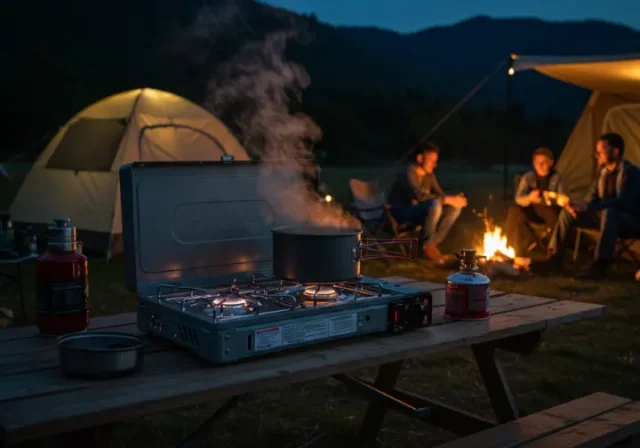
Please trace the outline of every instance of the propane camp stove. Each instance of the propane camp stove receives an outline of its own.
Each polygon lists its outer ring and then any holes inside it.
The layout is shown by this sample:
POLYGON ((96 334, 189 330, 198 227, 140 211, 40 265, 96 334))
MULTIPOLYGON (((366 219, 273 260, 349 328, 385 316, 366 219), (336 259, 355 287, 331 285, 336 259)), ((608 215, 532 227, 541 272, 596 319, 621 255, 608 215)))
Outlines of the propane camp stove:
POLYGON ((163 337, 189 349, 212 363, 219 364, 231 362, 259 355, 332 340, 379 332, 398 333, 429 325, 433 316, 430 293, 420 293, 381 280, 363 277, 353 281, 330 284, 302 284, 284 281, 265 275, 254 275, 252 280, 245 284, 233 283, 229 286, 210 288, 159 285, 156 295, 139 298, 138 325, 141 330, 163 337))
POLYGON ((277 200, 270 196, 277 188, 263 188, 265 184, 274 185, 265 176, 274 176, 278 186, 299 174, 262 169, 265 163, 240 162, 226 156, 221 162, 137 162, 120 168, 120 182, 126 287, 138 296, 137 324, 140 330, 174 342, 215 364, 223 364, 271 353, 324 342, 381 332, 396 333, 431 324, 431 296, 377 279, 359 276, 350 281, 335 283, 303 283, 283 280, 273 275, 272 228, 293 224, 286 213, 279 213, 277 200))

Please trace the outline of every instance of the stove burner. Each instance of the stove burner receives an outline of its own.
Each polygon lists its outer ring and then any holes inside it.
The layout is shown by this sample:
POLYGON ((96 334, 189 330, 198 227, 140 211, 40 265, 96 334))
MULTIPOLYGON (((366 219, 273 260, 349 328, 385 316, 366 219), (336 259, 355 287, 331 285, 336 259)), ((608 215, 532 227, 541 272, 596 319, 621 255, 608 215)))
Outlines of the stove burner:
POLYGON ((165 302, 179 307, 182 312, 192 312, 203 314, 214 321, 234 319, 250 319, 255 315, 268 315, 319 307, 330 307, 365 300, 374 300, 388 295, 380 282, 371 280, 328 283, 303 284, 278 280, 271 277, 260 279, 254 276, 251 283, 238 286, 235 282, 229 287, 207 289, 194 287, 159 284, 156 296, 158 303, 165 302))
POLYGON ((215 298, 212 302, 212 304, 218 306, 222 305, 226 308, 241 308, 249 306, 248 302, 245 298, 237 296, 227 296, 215 298))
POLYGON ((324 301, 333 300, 338 297, 338 293, 335 288, 327 285, 311 285, 313 286, 306 287, 303 294, 304 298, 310 300, 314 300, 324 301))
POLYGON ((215 298, 202 309, 207 314, 219 316, 226 315, 241 315, 255 313, 263 304, 257 300, 240 296, 223 296, 215 298))

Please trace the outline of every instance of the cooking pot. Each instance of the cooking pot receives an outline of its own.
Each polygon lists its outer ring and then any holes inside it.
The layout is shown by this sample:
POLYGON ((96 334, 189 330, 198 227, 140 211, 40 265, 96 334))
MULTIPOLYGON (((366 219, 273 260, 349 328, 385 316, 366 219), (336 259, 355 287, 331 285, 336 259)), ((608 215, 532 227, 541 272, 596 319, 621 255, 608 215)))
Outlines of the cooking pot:
POLYGON ((91 331, 67 334, 58 338, 60 362, 63 373, 72 376, 91 378, 111 378, 134 373, 140 369, 143 362, 146 339, 136 335, 124 333, 91 331))
POLYGON ((362 239, 362 231, 354 228, 343 228, 303 225, 272 228, 273 242, 273 274, 282 279, 304 283, 326 283, 352 280, 360 276, 361 261, 373 259, 415 259, 417 251, 417 239, 382 240, 378 239, 362 239), (376 246, 397 245, 400 244, 409 244, 409 255, 401 254, 374 248, 376 246))

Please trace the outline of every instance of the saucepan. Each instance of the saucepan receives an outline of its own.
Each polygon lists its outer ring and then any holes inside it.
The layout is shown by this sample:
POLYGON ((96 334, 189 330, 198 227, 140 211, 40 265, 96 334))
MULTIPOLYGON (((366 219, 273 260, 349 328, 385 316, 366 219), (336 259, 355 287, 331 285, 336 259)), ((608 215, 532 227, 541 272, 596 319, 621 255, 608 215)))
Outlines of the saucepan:
POLYGON ((144 338, 132 334, 113 332, 96 332, 83 332, 68 334, 58 338, 60 362, 63 373, 72 376, 77 376, 91 378, 111 378, 134 373, 141 368, 144 356, 144 348, 147 342, 144 338))
POLYGON ((272 229, 273 243, 273 271, 276 276, 287 280, 305 283, 326 283, 353 280, 360 276, 361 262, 365 260, 378 259, 417 259, 418 239, 400 239, 390 240, 362 238, 362 230, 354 228, 341 228, 310 225, 279 227, 272 229), (408 255, 384 250, 378 246, 399 245, 409 245, 408 255))

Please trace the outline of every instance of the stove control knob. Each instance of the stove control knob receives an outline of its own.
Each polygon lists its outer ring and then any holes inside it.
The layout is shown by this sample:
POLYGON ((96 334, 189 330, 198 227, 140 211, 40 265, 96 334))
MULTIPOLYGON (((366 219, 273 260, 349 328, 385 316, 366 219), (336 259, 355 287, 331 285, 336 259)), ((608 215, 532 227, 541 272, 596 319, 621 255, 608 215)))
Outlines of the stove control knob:
POLYGON ((423 305, 419 302, 415 302, 406 305, 405 312, 405 320, 407 328, 411 329, 418 328, 422 327, 424 319, 425 310, 423 305))

